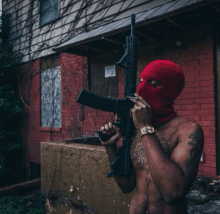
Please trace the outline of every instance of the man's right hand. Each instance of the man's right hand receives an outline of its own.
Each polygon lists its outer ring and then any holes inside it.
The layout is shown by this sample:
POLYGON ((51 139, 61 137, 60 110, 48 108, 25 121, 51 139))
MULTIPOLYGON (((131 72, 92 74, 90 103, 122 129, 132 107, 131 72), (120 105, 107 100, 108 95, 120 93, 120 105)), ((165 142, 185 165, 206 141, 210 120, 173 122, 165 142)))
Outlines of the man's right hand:
POLYGON ((122 137, 122 134, 120 128, 117 127, 110 122, 108 123, 103 126, 102 125, 100 132, 101 130, 104 134, 113 135, 111 134, 115 133, 111 138, 104 142, 103 141, 103 145, 105 145, 116 144, 118 140, 122 137))

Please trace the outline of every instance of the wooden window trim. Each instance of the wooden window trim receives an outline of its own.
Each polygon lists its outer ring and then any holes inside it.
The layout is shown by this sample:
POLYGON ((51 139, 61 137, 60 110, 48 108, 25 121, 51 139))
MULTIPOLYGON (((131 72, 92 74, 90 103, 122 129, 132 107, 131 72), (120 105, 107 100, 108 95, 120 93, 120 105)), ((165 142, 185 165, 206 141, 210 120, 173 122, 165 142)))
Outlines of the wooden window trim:
POLYGON ((58 128, 54 127, 56 128, 50 127, 41 127, 40 126, 39 131, 48 132, 62 132, 62 128, 58 128))

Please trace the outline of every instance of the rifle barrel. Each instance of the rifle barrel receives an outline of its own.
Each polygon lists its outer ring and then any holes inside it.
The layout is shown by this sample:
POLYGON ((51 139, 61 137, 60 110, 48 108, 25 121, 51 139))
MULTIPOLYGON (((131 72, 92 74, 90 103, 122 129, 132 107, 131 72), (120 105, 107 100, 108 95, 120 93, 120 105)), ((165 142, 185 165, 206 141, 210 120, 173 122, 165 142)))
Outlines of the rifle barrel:
POLYGON ((131 36, 134 36, 134 32, 135 20, 135 14, 132 14, 131 21, 131 36))

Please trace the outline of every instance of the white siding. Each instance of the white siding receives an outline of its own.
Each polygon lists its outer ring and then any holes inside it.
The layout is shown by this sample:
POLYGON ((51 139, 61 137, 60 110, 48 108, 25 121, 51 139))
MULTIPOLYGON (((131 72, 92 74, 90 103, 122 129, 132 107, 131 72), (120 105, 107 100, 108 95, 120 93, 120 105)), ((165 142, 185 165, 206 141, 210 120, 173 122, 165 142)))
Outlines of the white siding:
POLYGON ((28 50, 32 50, 35 58, 47 55, 53 53, 52 48, 72 36, 84 31, 83 27, 89 19, 88 27, 89 29, 95 26, 97 27, 109 22, 124 18, 129 16, 133 13, 138 13, 151 8, 170 1, 172 0, 156 0, 152 1, 148 0, 126 0, 128 1, 116 0, 109 1, 103 0, 93 0, 91 4, 85 10, 85 0, 60 0, 59 7, 60 18, 54 22, 39 28, 39 8, 38 0, 3 0, 3 9, 4 13, 10 14, 10 18, 7 23, 10 27, 10 33, 9 37, 14 44, 14 51, 18 53, 23 53, 24 55, 23 61, 29 60, 28 54, 28 50), (30 43, 33 47, 31 48, 27 47, 30 43), (108 2, 108 5, 104 5, 103 2, 108 2), (31 1, 33 6, 31 9, 31 1), (33 17, 30 17, 31 13, 33 17), (112 16, 116 14, 118 16, 112 16))

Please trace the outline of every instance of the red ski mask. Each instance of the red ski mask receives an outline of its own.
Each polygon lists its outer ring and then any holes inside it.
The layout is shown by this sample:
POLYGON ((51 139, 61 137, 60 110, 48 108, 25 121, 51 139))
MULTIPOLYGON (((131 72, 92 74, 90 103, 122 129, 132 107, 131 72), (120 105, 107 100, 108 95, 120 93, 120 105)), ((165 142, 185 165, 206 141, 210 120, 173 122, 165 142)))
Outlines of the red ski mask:
POLYGON ((150 104, 152 111, 152 126, 158 126, 168 121, 177 115, 174 111, 174 101, 182 91, 184 86, 185 80, 184 74, 180 67, 176 64, 170 61, 166 60, 155 60, 146 66, 141 73, 140 77, 141 77, 142 81, 139 85, 137 90, 137 94, 141 96, 150 104), (156 80, 160 82, 160 86, 155 87, 149 83, 149 80, 156 80))

